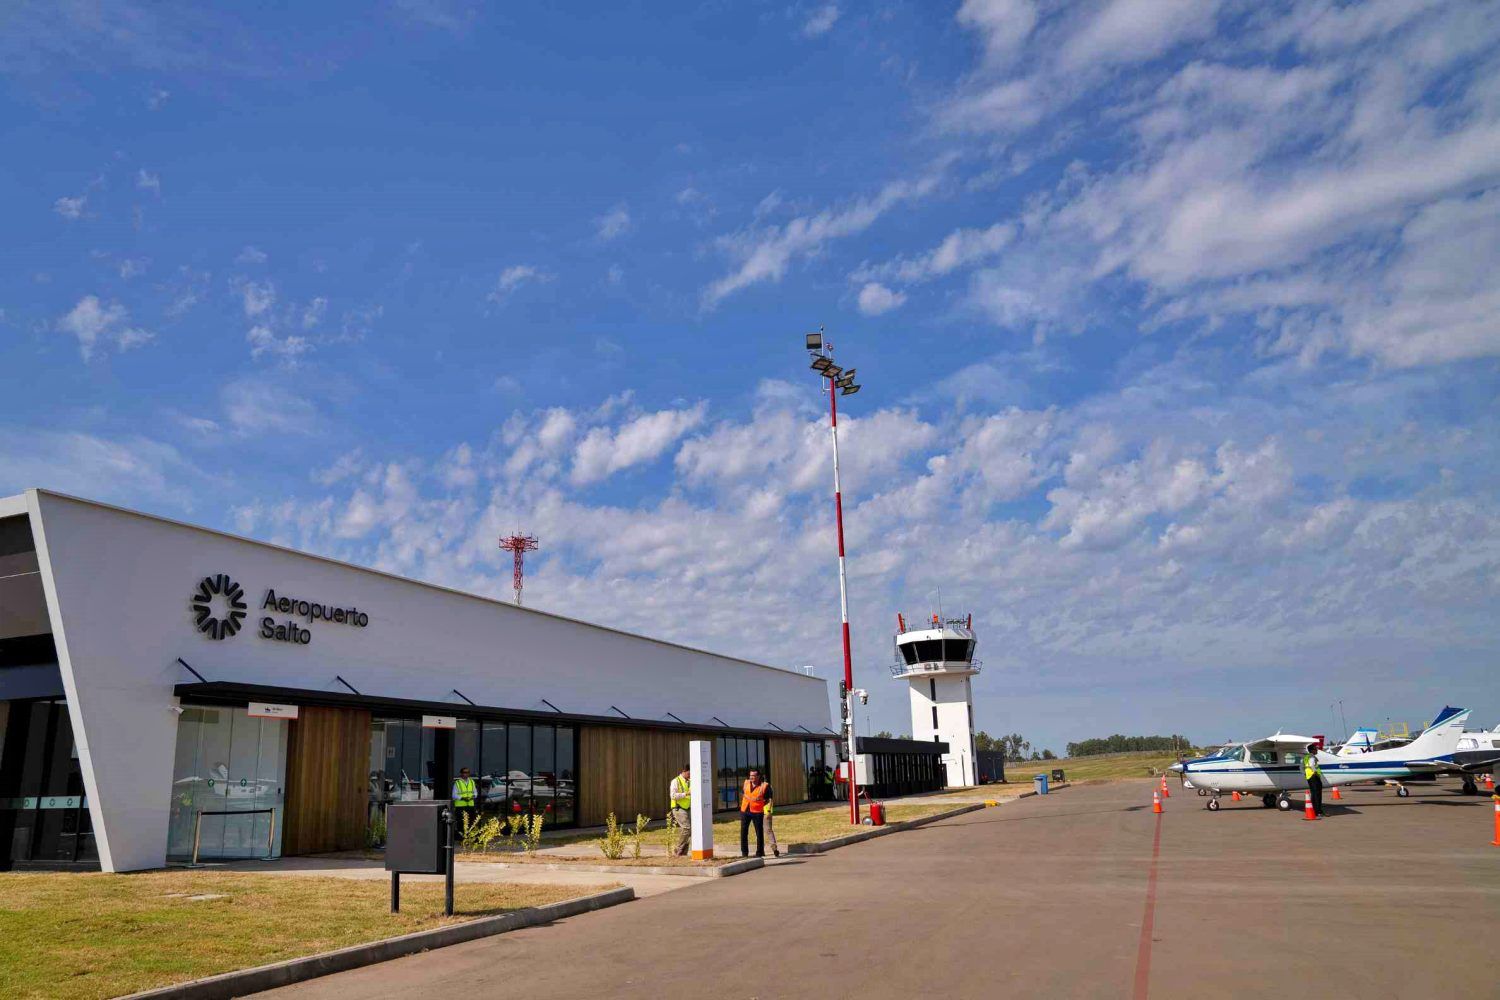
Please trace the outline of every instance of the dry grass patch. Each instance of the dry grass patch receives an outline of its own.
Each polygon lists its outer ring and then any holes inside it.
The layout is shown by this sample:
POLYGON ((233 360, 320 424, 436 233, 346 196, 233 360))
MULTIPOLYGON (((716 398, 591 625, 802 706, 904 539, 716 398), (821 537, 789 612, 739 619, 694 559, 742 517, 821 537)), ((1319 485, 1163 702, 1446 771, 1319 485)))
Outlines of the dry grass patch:
POLYGON ((104 998, 302 956, 602 891, 610 886, 466 884, 457 887, 455 917, 442 917, 442 883, 408 882, 402 885, 402 913, 390 915, 388 881, 204 872, 169 871, 126 875, 67 873, 0 873, 0 998, 104 998))
MULTIPOLYGON (((783 849, 792 844, 820 842, 864 830, 869 827, 850 825, 847 803, 820 803, 815 805, 777 809, 774 822, 778 842, 783 849)), ((715 852, 737 858, 739 842, 739 816, 735 814, 714 824, 715 852)), ((887 824, 926 817, 955 808, 951 803, 893 805, 886 808, 887 824)), ((861 804, 861 817, 868 815, 868 806, 861 804)), ((750 848, 754 849, 753 829, 750 833, 750 848)))

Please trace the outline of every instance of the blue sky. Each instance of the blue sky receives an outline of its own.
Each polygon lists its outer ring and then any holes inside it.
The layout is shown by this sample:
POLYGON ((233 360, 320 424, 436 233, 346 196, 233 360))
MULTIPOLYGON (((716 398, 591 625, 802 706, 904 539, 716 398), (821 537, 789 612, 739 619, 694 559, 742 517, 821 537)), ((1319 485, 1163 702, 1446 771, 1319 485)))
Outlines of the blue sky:
POLYGON ((1500 24, 1470 3, 1152 0, 575 6, 400 2, 262 7, 232 14, 178 4, 10 3, 0 13, 0 250, 0 492, 45 485, 486 593, 509 595, 509 567, 494 539, 517 526, 542 536, 526 586, 532 605, 784 665, 810 663, 834 678, 839 656, 824 402, 799 350, 802 332, 821 325, 866 388, 849 402, 844 436, 855 657, 875 728, 909 729, 904 692, 886 677, 895 612, 974 611, 985 668, 975 684, 978 725, 1050 746, 1110 732, 1182 732, 1203 739, 1328 728, 1328 705, 1342 699, 1350 722, 1421 721, 1450 701, 1500 723, 1492 684, 1500 592, 1500 322, 1500 24))

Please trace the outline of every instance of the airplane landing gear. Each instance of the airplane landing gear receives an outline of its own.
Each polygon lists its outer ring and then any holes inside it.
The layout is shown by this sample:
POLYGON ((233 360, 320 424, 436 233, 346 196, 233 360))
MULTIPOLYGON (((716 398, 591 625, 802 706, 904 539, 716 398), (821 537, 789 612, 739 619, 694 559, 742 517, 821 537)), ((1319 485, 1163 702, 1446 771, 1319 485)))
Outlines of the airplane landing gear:
POLYGON ((1470 796, 1479 794, 1479 790, 1475 778, 1469 775, 1464 775, 1461 794, 1470 796))
POLYGON ((1397 797, 1408 797, 1410 793, 1409 789, 1404 785, 1398 784, 1396 790, 1397 797))
POLYGON ((1206 803, 1206 808, 1210 811, 1218 811, 1220 808, 1220 803, 1218 795, 1211 796, 1206 803))
POLYGON ((1199 797, 1204 797, 1209 794, 1207 789, 1200 788, 1196 790, 1199 797))
POLYGON ((1276 798, 1276 807, 1283 812, 1290 811, 1292 807, 1292 803, 1287 792, 1282 792, 1276 798))
POLYGON ((1269 794, 1262 795, 1263 807, 1268 808, 1272 808, 1277 805, 1276 796, 1269 794))

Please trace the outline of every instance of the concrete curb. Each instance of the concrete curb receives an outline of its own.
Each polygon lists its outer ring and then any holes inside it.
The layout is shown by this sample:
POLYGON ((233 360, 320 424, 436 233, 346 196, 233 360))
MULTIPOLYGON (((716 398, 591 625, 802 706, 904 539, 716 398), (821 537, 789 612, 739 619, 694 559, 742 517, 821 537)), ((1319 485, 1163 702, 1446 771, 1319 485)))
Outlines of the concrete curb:
POLYGON ((125 1000, 227 1000, 421 952, 550 922, 634 900, 634 889, 625 887, 565 901, 367 943, 338 950, 219 975, 129 995, 125 1000))
POLYGON ((789 845, 787 855, 818 854, 871 839, 900 832, 986 808, 983 803, 975 803, 925 817, 869 828, 856 833, 819 842, 789 845))
POLYGON ((532 869, 628 874, 668 875, 706 878, 727 877, 744 873, 764 866, 764 858, 749 858, 722 865, 696 867, 692 866, 632 866, 584 863, 550 862, 468 862, 516 870, 532 869))

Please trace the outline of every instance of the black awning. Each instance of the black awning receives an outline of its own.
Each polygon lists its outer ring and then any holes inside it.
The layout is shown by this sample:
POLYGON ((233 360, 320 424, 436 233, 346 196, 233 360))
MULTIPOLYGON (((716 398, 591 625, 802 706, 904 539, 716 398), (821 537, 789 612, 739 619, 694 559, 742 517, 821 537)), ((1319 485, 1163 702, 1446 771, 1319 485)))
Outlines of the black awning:
POLYGON ((213 681, 177 684, 173 693, 184 701, 197 704, 240 705, 253 701, 332 707, 363 708, 375 714, 401 716, 441 715, 467 719, 581 724, 616 727, 644 728, 697 734, 792 738, 820 741, 824 738, 799 732, 726 727, 709 721, 700 724, 613 716, 604 716, 478 705, 449 701, 430 701, 322 690, 302 689, 235 682, 213 681))
POLYGON ((864 753, 891 754, 935 754, 942 755, 949 753, 949 745, 945 742, 890 738, 856 736, 857 752, 864 753))

